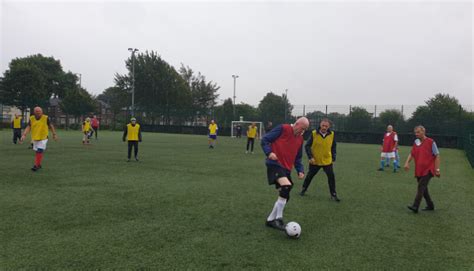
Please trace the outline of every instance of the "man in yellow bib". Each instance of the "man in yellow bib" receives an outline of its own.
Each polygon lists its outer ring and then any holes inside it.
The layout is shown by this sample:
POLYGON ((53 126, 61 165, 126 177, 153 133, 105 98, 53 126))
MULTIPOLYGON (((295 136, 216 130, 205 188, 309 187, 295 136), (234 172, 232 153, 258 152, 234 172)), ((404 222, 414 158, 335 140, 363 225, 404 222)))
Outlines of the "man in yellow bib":
POLYGON ((34 115, 30 117, 29 123, 24 132, 20 140, 20 143, 24 141, 28 133, 31 131, 31 136, 33 144, 33 149, 35 152, 35 163, 31 170, 36 171, 42 168, 42 164, 43 154, 46 149, 47 143, 48 142, 49 128, 52 132, 54 141, 58 139, 55 129, 47 115, 44 115, 41 107, 34 107, 34 115))
POLYGON ((136 161, 138 162, 138 142, 142 142, 142 137, 141 132, 140 125, 137 123, 136 118, 131 118, 131 122, 125 126, 123 136, 123 142, 128 141, 128 156, 127 162, 130 162, 132 148, 134 148, 134 156, 136 161))
POLYGON ((256 137, 258 137, 258 135, 256 123, 252 123, 248 128, 247 133, 247 142, 246 153, 250 152, 249 151, 249 147, 252 154, 253 154, 254 146, 254 142, 256 137))
POLYGON ((88 116, 84 122, 83 122, 82 126, 83 138, 82 143, 85 144, 90 144, 90 138, 92 134, 93 129, 92 128, 91 124, 91 120, 88 116))
POLYGON ((209 148, 213 149, 215 146, 217 139, 217 135, 218 127, 214 120, 211 120, 211 122, 208 127, 209 138, 208 142, 209 146, 209 148))
POLYGON ((341 200, 337 197, 336 188, 335 177, 333 169, 333 163, 336 159, 336 142, 334 132, 330 130, 330 122, 327 118, 321 120, 319 129, 313 130, 310 139, 306 142, 305 148, 309 161, 309 170, 304 182, 300 195, 303 196, 307 190, 313 178, 319 171, 322 167, 327 176, 331 199, 337 202, 341 200))
POLYGON ((18 114, 15 114, 12 122, 13 136, 13 143, 17 145, 17 141, 21 139, 22 120, 22 117, 18 116, 18 114))

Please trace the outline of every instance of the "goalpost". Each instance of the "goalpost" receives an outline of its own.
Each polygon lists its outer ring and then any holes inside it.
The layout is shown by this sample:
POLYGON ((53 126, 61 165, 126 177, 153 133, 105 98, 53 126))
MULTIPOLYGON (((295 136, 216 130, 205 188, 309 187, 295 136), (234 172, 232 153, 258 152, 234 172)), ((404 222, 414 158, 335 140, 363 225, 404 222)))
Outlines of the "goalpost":
POLYGON ((241 131, 240 136, 242 137, 246 137, 248 128, 252 123, 255 123, 257 127, 258 135, 257 139, 260 139, 263 135, 264 126, 263 128, 263 122, 255 121, 232 121, 231 124, 231 137, 234 138, 239 136, 237 127, 239 126, 241 127, 241 131))

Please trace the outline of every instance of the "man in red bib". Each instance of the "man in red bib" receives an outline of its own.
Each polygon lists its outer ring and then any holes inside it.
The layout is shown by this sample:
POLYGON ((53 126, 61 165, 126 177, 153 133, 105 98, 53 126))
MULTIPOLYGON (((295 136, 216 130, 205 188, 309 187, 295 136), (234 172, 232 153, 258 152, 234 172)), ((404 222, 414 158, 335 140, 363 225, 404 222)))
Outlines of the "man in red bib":
POLYGON ((304 179, 304 168, 302 162, 302 155, 303 135, 309 126, 309 122, 307 118, 303 117, 297 120, 293 125, 285 124, 277 126, 269 132, 262 138, 261 145, 266 157, 267 176, 269 185, 275 185, 279 192, 279 197, 275 203, 272 211, 266 221, 266 225, 280 230, 285 230, 285 225, 283 221, 283 211, 286 204, 289 199, 291 189, 293 185, 291 178, 291 171, 294 166, 300 179, 304 179))
POLYGON ((394 174, 397 170, 398 166, 398 161, 396 157, 396 153, 398 146, 398 137, 397 133, 393 130, 393 126, 388 124, 386 132, 383 139, 383 144, 381 148, 381 158, 379 171, 384 171, 386 161, 388 163, 387 166, 389 166, 390 160, 393 160, 393 170, 394 174))
POLYGON ((427 204, 427 207, 422 210, 427 211, 434 211, 434 205, 429 194, 428 187, 429 181, 433 176, 440 177, 440 157, 438 148, 434 140, 426 136, 426 132, 424 126, 418 126, 414 128, 416 138, 411 151, 404 166, 405 170, 408 171, 410 167, 409 164, 413 158, 415 162, 415 174, 418 184, 417 193, 413 205, 407 207, 415 213, 418 213, 419 206, 423 197, 424 197, 427 204))

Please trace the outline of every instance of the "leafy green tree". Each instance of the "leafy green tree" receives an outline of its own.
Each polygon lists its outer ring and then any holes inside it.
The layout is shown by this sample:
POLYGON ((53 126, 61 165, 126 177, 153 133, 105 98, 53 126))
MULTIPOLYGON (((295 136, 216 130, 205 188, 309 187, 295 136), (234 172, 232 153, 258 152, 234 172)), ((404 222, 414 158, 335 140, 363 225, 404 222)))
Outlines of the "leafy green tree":
POLYGON ((349 116, 347 117, 346 130, 352 132, 369 132, 372 126, 372 114, 369 113, 365 108, 359 107, 353 107, 349 116))
POLYGON ((114 87, 110 87, 104 90, 103 93, 98 95, 97 99, 102 101, 109 105, 112 113, 113 125, 112 129, 115 129, 116 121, 117 121, 117 117, 123 110, 125 108, 129 105, 130 95, 127 91, 128 90, 115 86, 114 87))
POLYGON ((214 111, 215 115, 215 119, 219 124, 222 127, 230 127, 233 120, 233 102, 231 98, 227 98, 229 99, 224 100, 223 104, 216 107, 214 111))
POLYGON ((2 87, 2 97, 3 103, 15 106, 22 110, 23 114, 26 109, 38 106, 47 107, 50 98, 53 96, 63 97, 67 89, 64 79, 65 74, 59 61, 51 57, 45 57, 40 54, 20 58, 13 59, 9 64, 9 68, 4 73, 2 87))
POLYGON ((469 113, 464 110, 456 98, 447 94, 443 94, 439 93, 426 101, 426 105, 420 106, 416 109, 409 121, 409 125, 413 127, 417 125, 424 125, 430 134, 449 134, 456 135, 461 132, 462 124, 469 119, 469 113))
POLYGON ((191 115, 192 121, 200 117, 209 116, 209 112, 213 110, 216 104, 216 100, 218 96, 217 91, 221 88, 211 81, 207 82, 205 77, 201 73, 195 74, 193 70, 190 67, 182 65, 179 71, 180 75, 189 87, 191 92, 191 115))
MULTIPOLYGON (((62 98, 59 104, 62 111, 68 115, 72 115, 76 118, 76 122, 80 117, 88 114, 96 110, 96 104, 92 96, 83 88, 78 87, 76 88, 70 89, 64 94, 64 98, 62 98)), ((68 126, 68 123, 65 125, 68 126)))
POLYGON ((406 125, 405 124, 405 120, 403 115, 401 111, 394 109, 389 109, 380 113, 377 122, 377 126, 376 128, 383 131, 388 125, 392 125, 396 131, 401 132, 399 131, 404 131, 406 125))
MULTIPOLYGON (((154 51, 148 52, 136 54, 135 65, 135 106, 137 111, 145 112, 147 117, 150 118, 150 123, 154 124, 156 120, 161 121, 166 124, 183 122, 189 114, 189 109, 192 103, 192 98, 189 86, 186 82, 174 68, 165 61, 154 51)), ((115 79, 116 86, 126 90, 130 90, 132 79, 132 58, 126 59, 126 66, 129 74, 123 75, 116 74, 115 79)))
POLYGON ((4 75, 3 86, 3 95, 4 99, 3 103, 16 106, 24 113, 25 110, 37 106, 46 106, 51 93, 45 87, 45 81, 39 68, 28 63, 22 62, 16 62, 10 64, 9 70, 6 71, 4 75))
POLYGON ((242 116, 246 121, 260 121, 260 117, 258 109, 251 105, 243 103, 235 105, 236 116, 237 120, 242 116))
POLYGON ((270 91, 260 102, 258 106, 258 109, 260 113, 260 119, 265 123, 272 121, 274 126, 275 125, 284 123, 288 123, 292 121, 291 114, 293 107, 289 102, 285 94, 281 96, 277 95, 270 91), (284 115, 286 111, 286 116, 284 115))

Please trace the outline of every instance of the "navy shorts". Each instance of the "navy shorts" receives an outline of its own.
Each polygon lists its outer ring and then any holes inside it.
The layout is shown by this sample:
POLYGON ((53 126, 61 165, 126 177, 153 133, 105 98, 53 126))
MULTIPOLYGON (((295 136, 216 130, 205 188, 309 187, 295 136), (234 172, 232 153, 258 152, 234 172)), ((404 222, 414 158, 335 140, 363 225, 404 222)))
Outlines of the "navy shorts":
POLYGON ((291 177, 291 172, 281 167, 273 165, 267 165, 267 174, 268 184, 271 185, 275 185, 277 189, 280 187, 280 184, 276 181, 280 178, 284 177, 288 178, 291 184, 293 184, 291 177))
POLYGON ((217 139, 217 135, 209 135, 209 138, 212 139, 216 140, 217 139))

